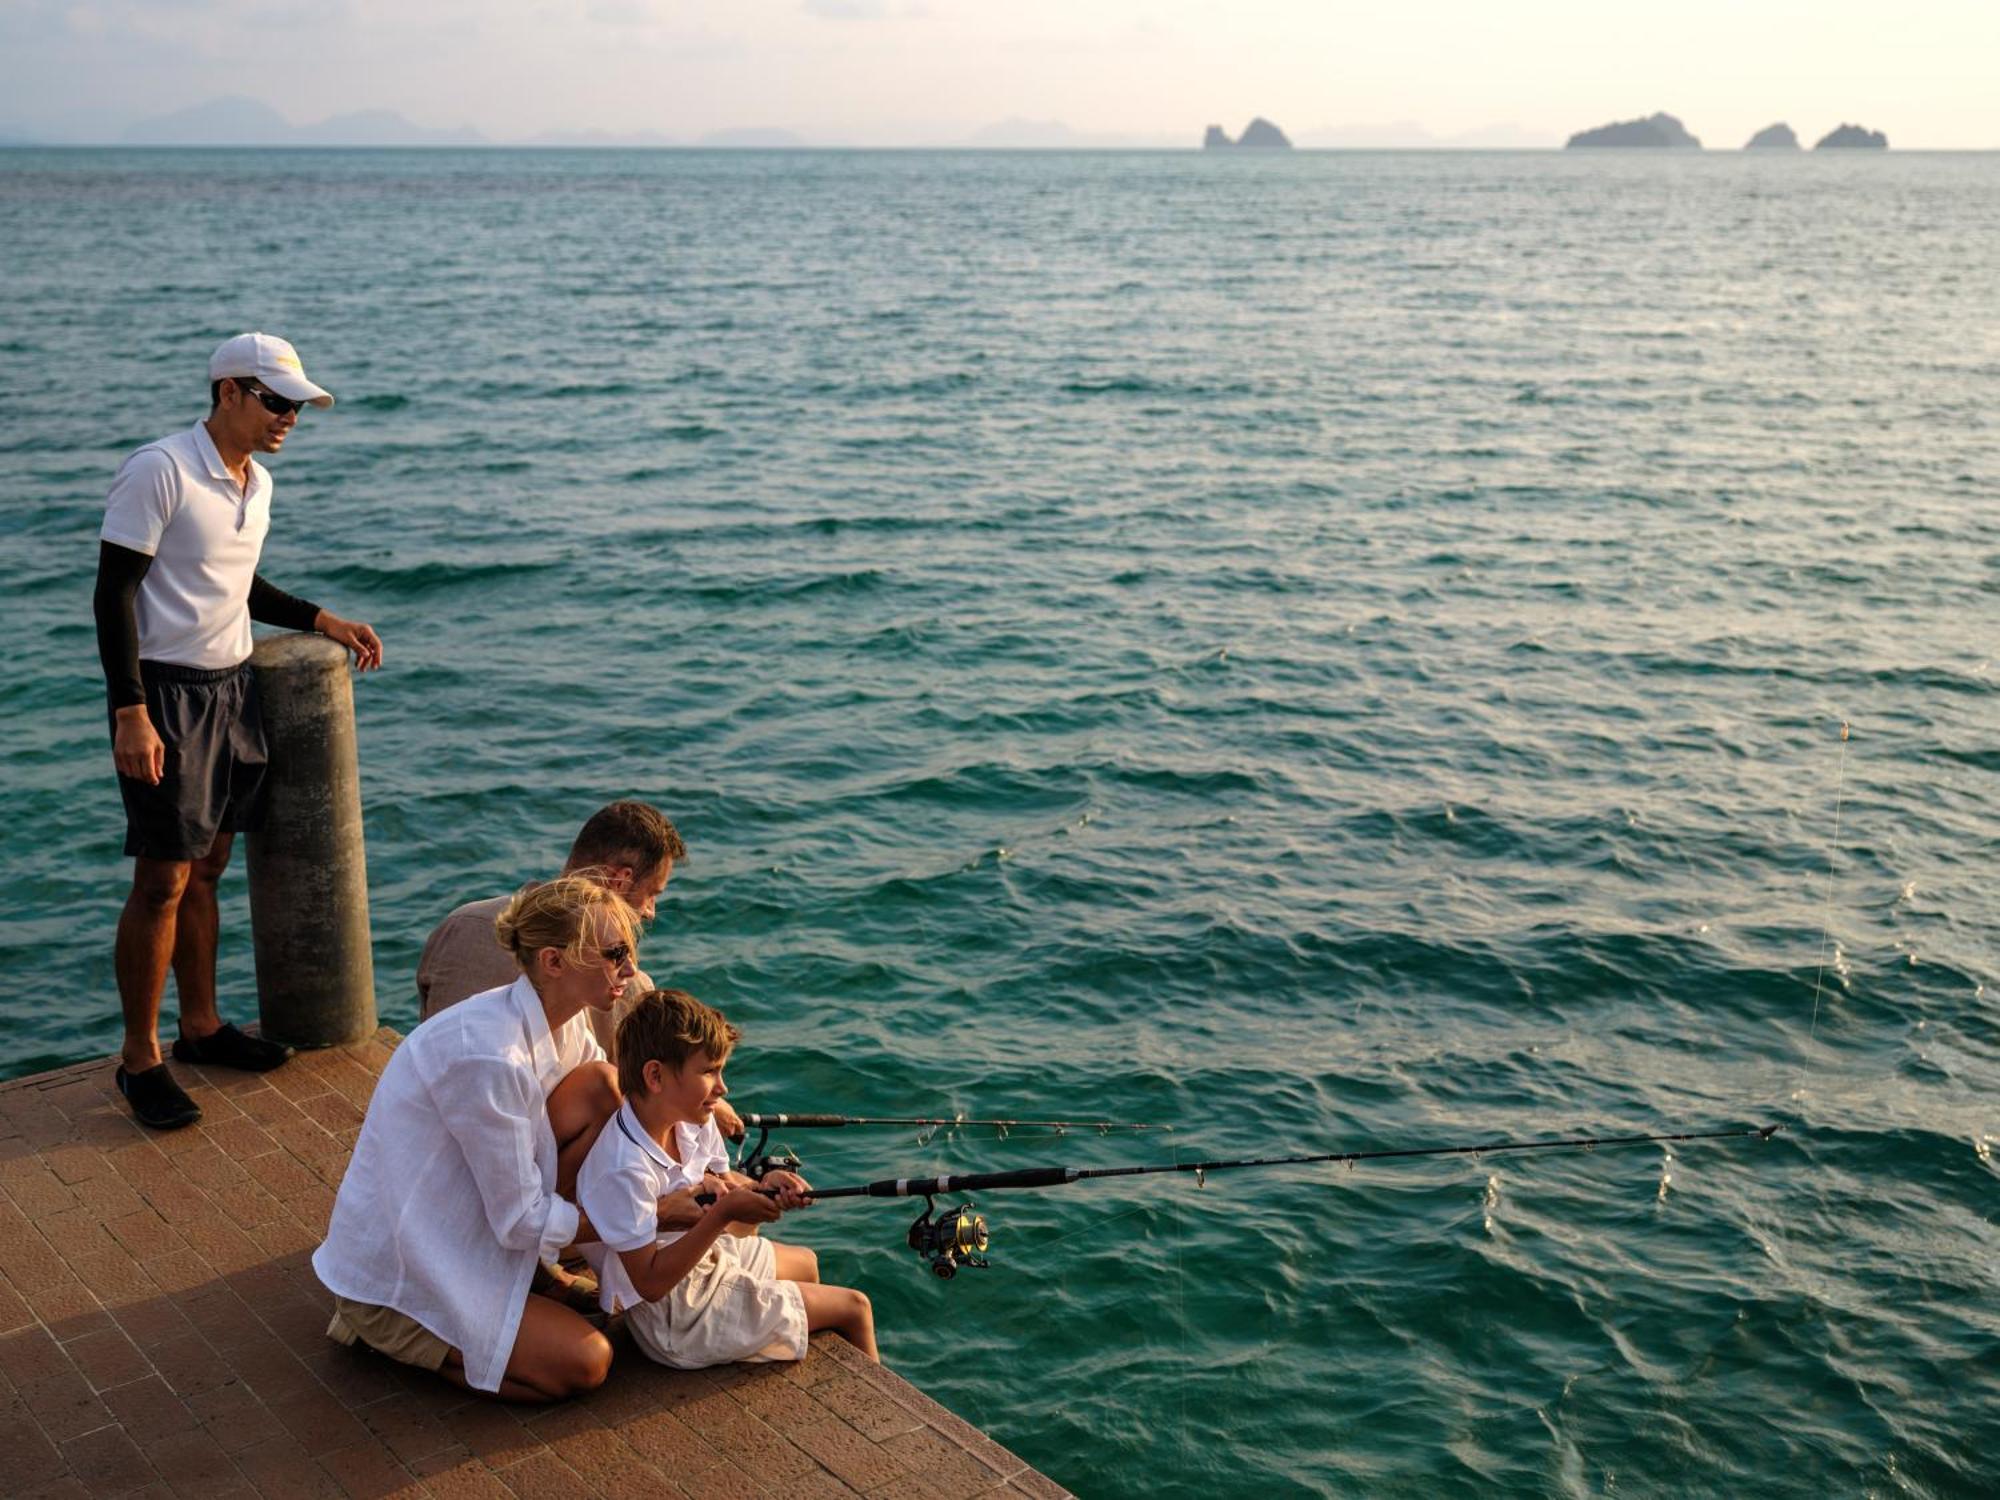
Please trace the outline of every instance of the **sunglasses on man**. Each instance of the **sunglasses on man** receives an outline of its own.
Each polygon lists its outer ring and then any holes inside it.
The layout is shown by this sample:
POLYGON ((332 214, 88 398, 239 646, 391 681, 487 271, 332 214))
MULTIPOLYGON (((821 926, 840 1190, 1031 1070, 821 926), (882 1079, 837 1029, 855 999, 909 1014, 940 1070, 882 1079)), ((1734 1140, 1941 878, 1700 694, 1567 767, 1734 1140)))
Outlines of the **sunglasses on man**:
POLYGON ((307 403, 287 398, 260 386, 239 378, 235 382, 244 393, 256 399, 272 414, 278 416, 292 415, 298 411, 307 403))

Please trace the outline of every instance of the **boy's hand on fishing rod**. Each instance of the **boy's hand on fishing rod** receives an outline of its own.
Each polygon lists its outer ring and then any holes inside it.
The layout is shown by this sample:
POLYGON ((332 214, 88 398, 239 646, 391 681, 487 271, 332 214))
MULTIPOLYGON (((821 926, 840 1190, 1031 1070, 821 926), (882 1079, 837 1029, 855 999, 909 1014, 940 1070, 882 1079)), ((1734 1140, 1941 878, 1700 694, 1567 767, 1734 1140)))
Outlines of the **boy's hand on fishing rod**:
POLYGON ((658 1226, 663 1231, 687 1230, 699 1222, 705 1210, 703 1205, 696 1200, 697 1189, 684 1189, 662 1196, 658 1202, 658 1226))
POLYGON ((719 1212, 726 1221, 756 1224, 772 1222, 781 1217, 784 1211, 776 1196, 756 1187, 740 1187, 731 1189, 716 1200, 713 1212, 719 1212))
POLYGON ((774 1170, 767 1173, 762 1184, 768 1190, 775 1190, 780 1207, 787 1211, 810 1206, 810 1185, 798 1174, 784 1170, 774 1170))
POLYGON ((686 1191, 699 1211, 703 1211, 739 1187, 755 1187, 754 1181, 739 1174, 727 1174, 710 1171, 705 1173, 699 1185, 686 1191))

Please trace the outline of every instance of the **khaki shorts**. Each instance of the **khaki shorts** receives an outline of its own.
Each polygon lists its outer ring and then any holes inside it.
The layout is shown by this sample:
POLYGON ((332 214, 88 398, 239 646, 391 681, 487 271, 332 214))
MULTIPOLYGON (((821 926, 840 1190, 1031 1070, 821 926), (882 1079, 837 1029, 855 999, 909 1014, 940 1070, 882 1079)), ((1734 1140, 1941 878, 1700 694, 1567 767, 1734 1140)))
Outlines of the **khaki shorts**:
POLYGON ((359 1342, 394 1360, 430 1371, 439 1370, 452 1350, 448 1343, 412 1318, 393 1309, 334 1296, 335 1310, 327 1329, 327 1337, 347 1348, 359 1342))
POLYGON ((626 1327, 647 1357, 671 1367, 690 1369, 737 1362, 797 1361, 807 1353, 808 1327, 802 1294, 796 1282, 776 1278, 773 1243, 758 1237, 723 1234, 688 1274, 659 1301, 642 1303, 626 1311, 626 1327))

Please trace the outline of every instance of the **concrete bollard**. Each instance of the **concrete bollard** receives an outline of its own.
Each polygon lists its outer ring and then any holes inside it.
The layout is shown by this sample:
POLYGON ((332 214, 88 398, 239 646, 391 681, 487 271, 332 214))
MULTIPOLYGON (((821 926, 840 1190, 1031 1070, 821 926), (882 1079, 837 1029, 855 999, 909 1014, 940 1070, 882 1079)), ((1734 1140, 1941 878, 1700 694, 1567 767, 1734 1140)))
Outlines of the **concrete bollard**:
POLYGON ((346 651, 325 637, 310 633, 280 635, 259 642, 252 655, 270 759, 264 828, 247 839, 249 893, 262 1035, 296 1046, 312 1049, 357 1041, 371 1035, 377 1026, 352 688, 346 651))

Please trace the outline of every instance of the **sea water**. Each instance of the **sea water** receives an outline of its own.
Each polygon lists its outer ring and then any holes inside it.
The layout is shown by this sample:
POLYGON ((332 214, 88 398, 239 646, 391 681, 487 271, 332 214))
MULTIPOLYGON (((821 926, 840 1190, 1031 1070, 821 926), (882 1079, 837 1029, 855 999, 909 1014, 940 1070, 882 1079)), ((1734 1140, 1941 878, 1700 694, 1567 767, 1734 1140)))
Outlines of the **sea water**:
MULTIPOLYGON (((4 1072, 109 1054, 119 1039, 110 939, 127 880, 89 604, 102 497, 125 453, 202 415, 208 349, 245 327, 287 335, 340 405, 306 415, 280 457, 267 577, 381 631, 387 665, 355 684, 381 1015, 409 1028, 418 947, 447 908, 556 868, 580 819, 615 795, 655 801, 689 842, 642 960, 743 1023, 731 1084, 743 1108, 1159 1120, 1172 1136, 793 1131, 814 1180, 1784 1124, 1758 1142, 1161 1177, 989 1196, 993 1268, 938 1281, 902 1245, 911 1205, 839 1201, 787 1222, 835 1279, 870 1291, 891 1365, 1082 1495, 1980 1495, 2000 1484, 1996 795, 2000 793, 2000 158, 1985 155, 0 152, 0 767, 4 1072)), ((226 883, 224 1007, 254 1011, 240 867, 226 883)))

